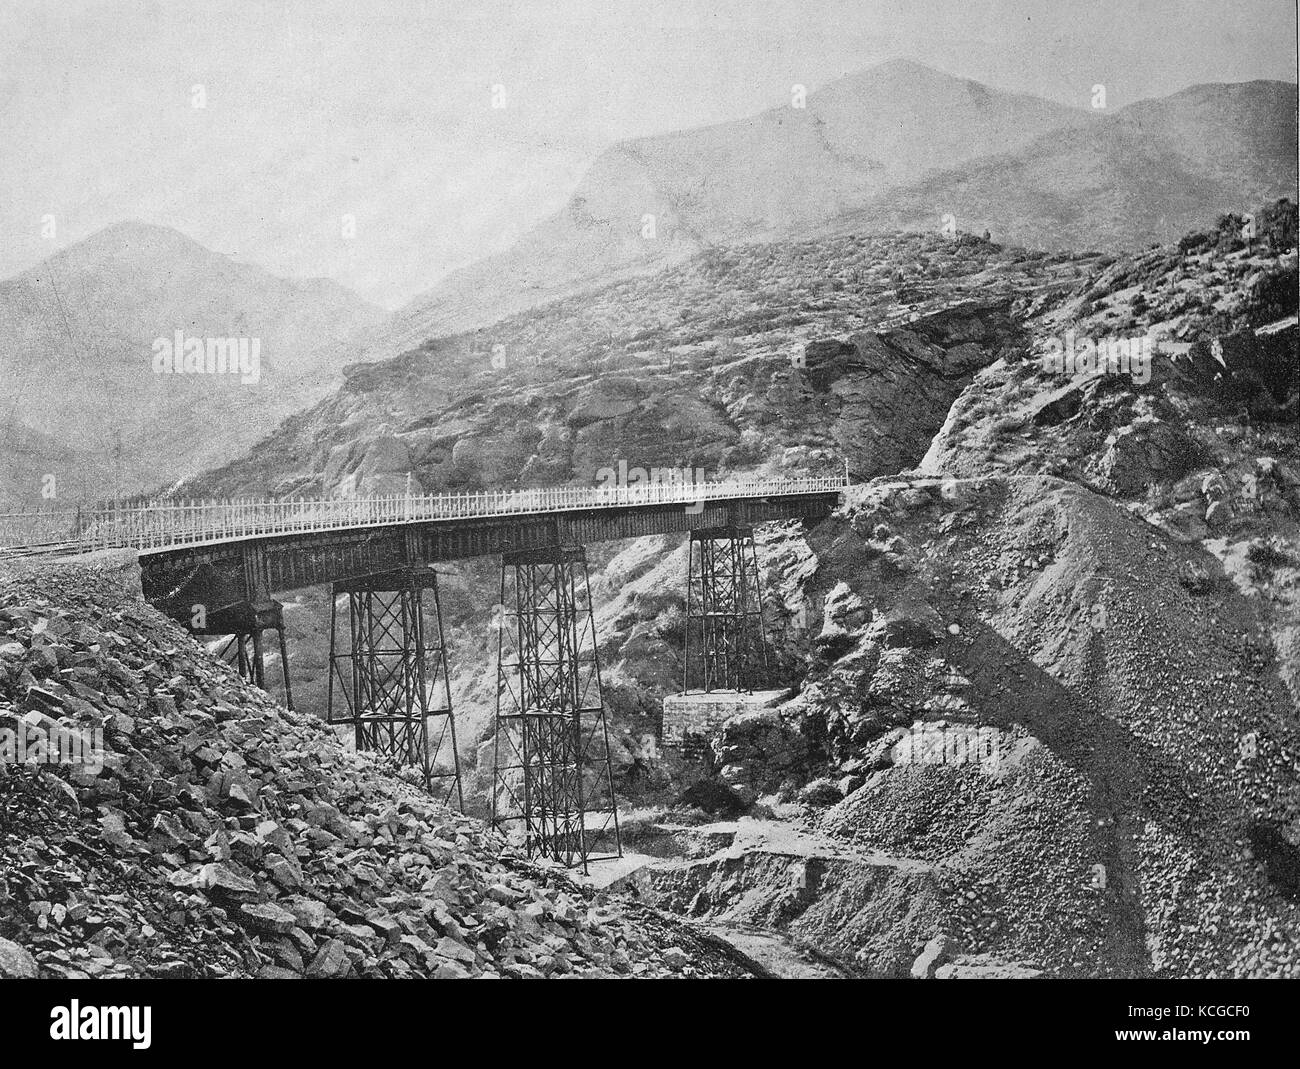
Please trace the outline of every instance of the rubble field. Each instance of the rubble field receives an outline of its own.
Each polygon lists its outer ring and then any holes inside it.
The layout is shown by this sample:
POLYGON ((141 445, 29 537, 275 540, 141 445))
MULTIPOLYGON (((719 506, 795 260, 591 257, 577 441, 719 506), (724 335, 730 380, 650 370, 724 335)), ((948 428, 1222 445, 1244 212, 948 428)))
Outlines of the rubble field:
POLYGON ((253 688, 140 599, 133 560, 117 556, 91 564, 10 567, 0 578, 0 732, 50 739, 103 736, 102 765, 0 764, 0 976, 85 977, 743 977, 764 971, 713 935, 616 895, 581 887, 557 866, 529 863, 475 820, 442 807, 367 756, 349 752, 317 718, 287 711, 253 688))

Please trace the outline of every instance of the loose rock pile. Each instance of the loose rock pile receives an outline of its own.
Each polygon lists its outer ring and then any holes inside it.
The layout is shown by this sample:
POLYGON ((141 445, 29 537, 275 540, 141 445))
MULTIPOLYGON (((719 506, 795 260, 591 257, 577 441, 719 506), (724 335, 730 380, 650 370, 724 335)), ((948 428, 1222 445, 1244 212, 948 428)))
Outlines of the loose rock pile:
POLYGON ((813 537, 829 575, 844 575, 877 615, 857 630, 857 647, 817 673, 790 710, 809 720, 841 771, 865 770, 865 783, 820 818, 822 831, 937 867, 945 893, 941 929, 963 953, 1031 963, 1053 975, 1294 977, 1300 974, 1300 902, 1291 875, 1300 857, 1300 739, 1259 614, 1201 550, 1157 537, 1108 499, 1060 480, 1015 477, 926 486, 929 502, 900 485, 872 487, 813 537), (878 746, 914 719, 923 725, 979 723, 997 731, 998 759, 941 764, 877 760, 878 746), (879 515, 925 553, 911 568, 856 545, 845 530, 877 529, 879 515), (879 625, 901 618, 915 624, 891 641, 879 625))
POLYGON ((326 727, 308 716, 287 712, 210 657, 177 627, 118 587, 107 570, 49 567, 3 577, 0 595, 0 731, 104 732, 103 767, 0 764, 0 976, 56 976, 471 977, 745 975, 745 960, 709 938, 643 907, 579 887, 559 868, 528 863, 476 822, 436 804, 366 755, 349 752, 326 727))

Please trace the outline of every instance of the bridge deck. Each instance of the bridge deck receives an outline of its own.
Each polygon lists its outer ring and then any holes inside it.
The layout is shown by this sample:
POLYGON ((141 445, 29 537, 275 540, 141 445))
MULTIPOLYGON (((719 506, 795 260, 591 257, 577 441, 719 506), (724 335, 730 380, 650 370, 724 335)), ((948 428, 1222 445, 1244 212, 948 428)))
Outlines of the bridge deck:
POLYGON ((832 512, 846 483, 842 478, 811 477, 798 479, 730 481, 601 488, 560 488, 447 495, 400 495, 356 499, 223 502, 160 502, 134 507, 25 515, 25 539, 8 538, 9 553, 72 552, 131 547, 140 552, 145 597, 169 615, 184 618, 200 603, 213 613, 242 604, 264 604, 270 593, 394 571, 411 566, 509 552, 786 519, 816 520, 832 512))
POLYGON ((430 495, 393 495, 347 498, 213 501, 156 501, 140 505, 68 510, 34 510, 0 515, 0 551, 29 552, 45 548, 62 553, 132 547, 144 554, 287 535, 393 527, 430 522, 556 516, 566 513, 676 505, 700 509, 713 502, 837 493, 846 485, 842 477, 806 477, 797 479, 731 480, 708 483, 664 483, 627 487, 572 487, 430 495))

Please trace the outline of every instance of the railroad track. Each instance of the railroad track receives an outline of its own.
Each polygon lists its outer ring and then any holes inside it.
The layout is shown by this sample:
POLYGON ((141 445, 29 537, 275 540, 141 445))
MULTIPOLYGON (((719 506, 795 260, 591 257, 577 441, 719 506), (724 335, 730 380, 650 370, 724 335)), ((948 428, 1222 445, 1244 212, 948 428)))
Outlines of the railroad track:
POLYGON ((80 553, 86 550, 84 544, 76 540, 41 543, 19 546, 0 546, 0 560, 65 555, 71 553, 80 553))

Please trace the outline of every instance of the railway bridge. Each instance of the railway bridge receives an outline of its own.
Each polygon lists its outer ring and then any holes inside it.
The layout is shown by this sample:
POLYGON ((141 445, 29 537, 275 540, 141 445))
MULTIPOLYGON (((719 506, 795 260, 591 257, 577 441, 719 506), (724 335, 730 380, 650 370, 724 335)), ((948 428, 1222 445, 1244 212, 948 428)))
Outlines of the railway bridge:
POLYGON ((768 520, 822 520, 836 507, 846 481, 840 477, 797 478, 324 499, 154 502, 86 510, 13 514, 0 519, 0 552, 64 554, 110 548, 138 550, 145 598, 196 636, 225 636, 225 654, 247 680, 265 686, 264 646, 270 632, 278 643, 287 703, 293 702, 279 593, 328 583, 332 591, 327 721, 350 728, 356 745, 413 768, 424 784, 447 802, 463 805, 436 564, 485 555, 501 558, 492 819, 498 830, 521 839, 525 850, 573 866, 621 853, 608 736, 584 546, 590 543, 678 532, 690 534, 683 692, 752 689, 763 680, 767 656, 753 527, 768 520))

